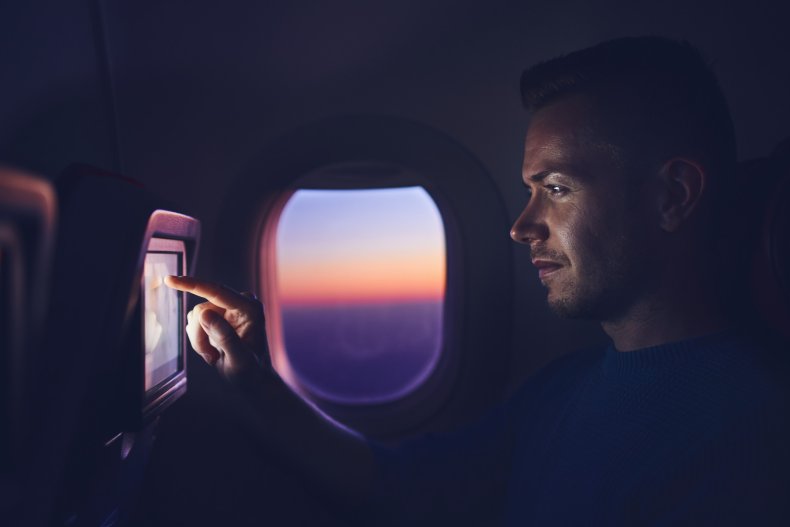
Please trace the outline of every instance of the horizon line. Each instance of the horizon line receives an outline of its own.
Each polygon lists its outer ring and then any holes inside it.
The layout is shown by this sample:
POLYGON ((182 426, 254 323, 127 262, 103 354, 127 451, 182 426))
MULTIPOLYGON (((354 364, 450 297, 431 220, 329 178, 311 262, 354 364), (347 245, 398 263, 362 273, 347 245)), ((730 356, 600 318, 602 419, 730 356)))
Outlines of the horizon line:
POLYGON ((399 304, 422 303, 444 303, 444 295, 441 296, 422 297, 397 297, 375 298, 324 298, 302 299, 279 299, 279 303, 281 307, 289 308, 298 307, 329 307, 333 306, 366 305, 399 304))

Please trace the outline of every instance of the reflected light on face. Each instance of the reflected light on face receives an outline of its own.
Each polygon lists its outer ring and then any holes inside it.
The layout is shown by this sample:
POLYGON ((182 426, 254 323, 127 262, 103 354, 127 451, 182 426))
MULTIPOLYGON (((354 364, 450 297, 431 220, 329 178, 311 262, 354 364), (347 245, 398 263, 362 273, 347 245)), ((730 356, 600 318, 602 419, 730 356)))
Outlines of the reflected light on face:
POLYGON ((633 182, 640 174, 631 173, 620 166, 620 159, 604 144, 605 134, 593 125, 600 120, 593 103, 582 97, 575 97, 549 106, 536 112, 528 131, 525 146, 524 181, 532 195, 513 227, 512 236, 515 240, 529 245, 536 274, 548 291, 547 299, 551 308, 561 316, 603 321, 619 316, 646 285, 645 276, 650 265, 649 208, 633 182))

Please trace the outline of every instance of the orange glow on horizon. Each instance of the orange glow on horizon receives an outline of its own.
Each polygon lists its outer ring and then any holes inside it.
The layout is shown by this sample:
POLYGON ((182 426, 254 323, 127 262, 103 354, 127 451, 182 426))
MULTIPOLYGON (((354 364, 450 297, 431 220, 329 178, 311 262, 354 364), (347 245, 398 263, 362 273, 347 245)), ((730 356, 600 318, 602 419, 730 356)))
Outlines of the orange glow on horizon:
POLYGON ((278 269, 278 285, 280 301, 287 304, 322 304, 342 302, 360 303, 365 302, 386 302, 418 300, 439 300, 444 297, 445 285, 445 274, 444 255, 432 254, 419 257, 403 257, 387 260, 373 259, 339 262, 300 262, 278 269))
POLYGON ((284 307, 321 307, 343 305, 370 305, 401 304, 431 302, 442 302, 445 298, 436 296, 428 297, 399 296, 387 297, 378 295, 369 297, 348 297, 344 298, 336 297, 329 298, 325 297, 318 298, 314 297, 296 298, 292 297, 288 298, 280 298, 280 304, 284 307))

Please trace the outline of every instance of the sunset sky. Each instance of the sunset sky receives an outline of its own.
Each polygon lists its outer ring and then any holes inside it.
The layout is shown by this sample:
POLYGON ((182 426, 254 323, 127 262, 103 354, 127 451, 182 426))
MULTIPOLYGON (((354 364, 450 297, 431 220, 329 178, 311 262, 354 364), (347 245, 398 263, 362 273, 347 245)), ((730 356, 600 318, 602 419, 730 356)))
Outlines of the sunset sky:
POLYGON ((446 266, 444 228, 438 208, 425 190, 419 186, 393 189, 341 190, 298 190, 284 208, 277 230, 277 276, 280 301, 288 305, 436 300, 444 297, 446 266))

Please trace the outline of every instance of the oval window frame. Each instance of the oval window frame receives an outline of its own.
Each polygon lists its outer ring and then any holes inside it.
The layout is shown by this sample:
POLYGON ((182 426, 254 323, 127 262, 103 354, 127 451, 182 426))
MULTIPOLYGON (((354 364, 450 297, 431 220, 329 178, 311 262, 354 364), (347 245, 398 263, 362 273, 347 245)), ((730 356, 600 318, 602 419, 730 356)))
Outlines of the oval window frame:
POLYGON ((447 247, 447 286, 445 296, 444 350, 435 369, 423 385, 403 399, 390 403, 352 406, 335 404, 304 394, 307 400, 332 418, 368 436, 384 440, 397 439, 418 433, 445 431, 476 418, 504 395, 510 356, 513 298, 512 246, 509 236, 510 223, 503 199, 484 167, 468 150, 442 132, 414 121, 384 116, 343 116, 327 119, 285 134, 273 141, 238 174, 227 195, 216 226, 213 274, 221 281, 245 290, 258 285, 259 248, 265 228, 284 203, 284 195, 321 177, 320 188, 331 188, 326 175, 339 167, 347 176, 350 166, 359 168, 353 176, 331 178, 336 188, 378 188, 419 184, 426 189, 437 205, 444 221, 447 247), (371 166, 385 169, 369 178, 371 166))

